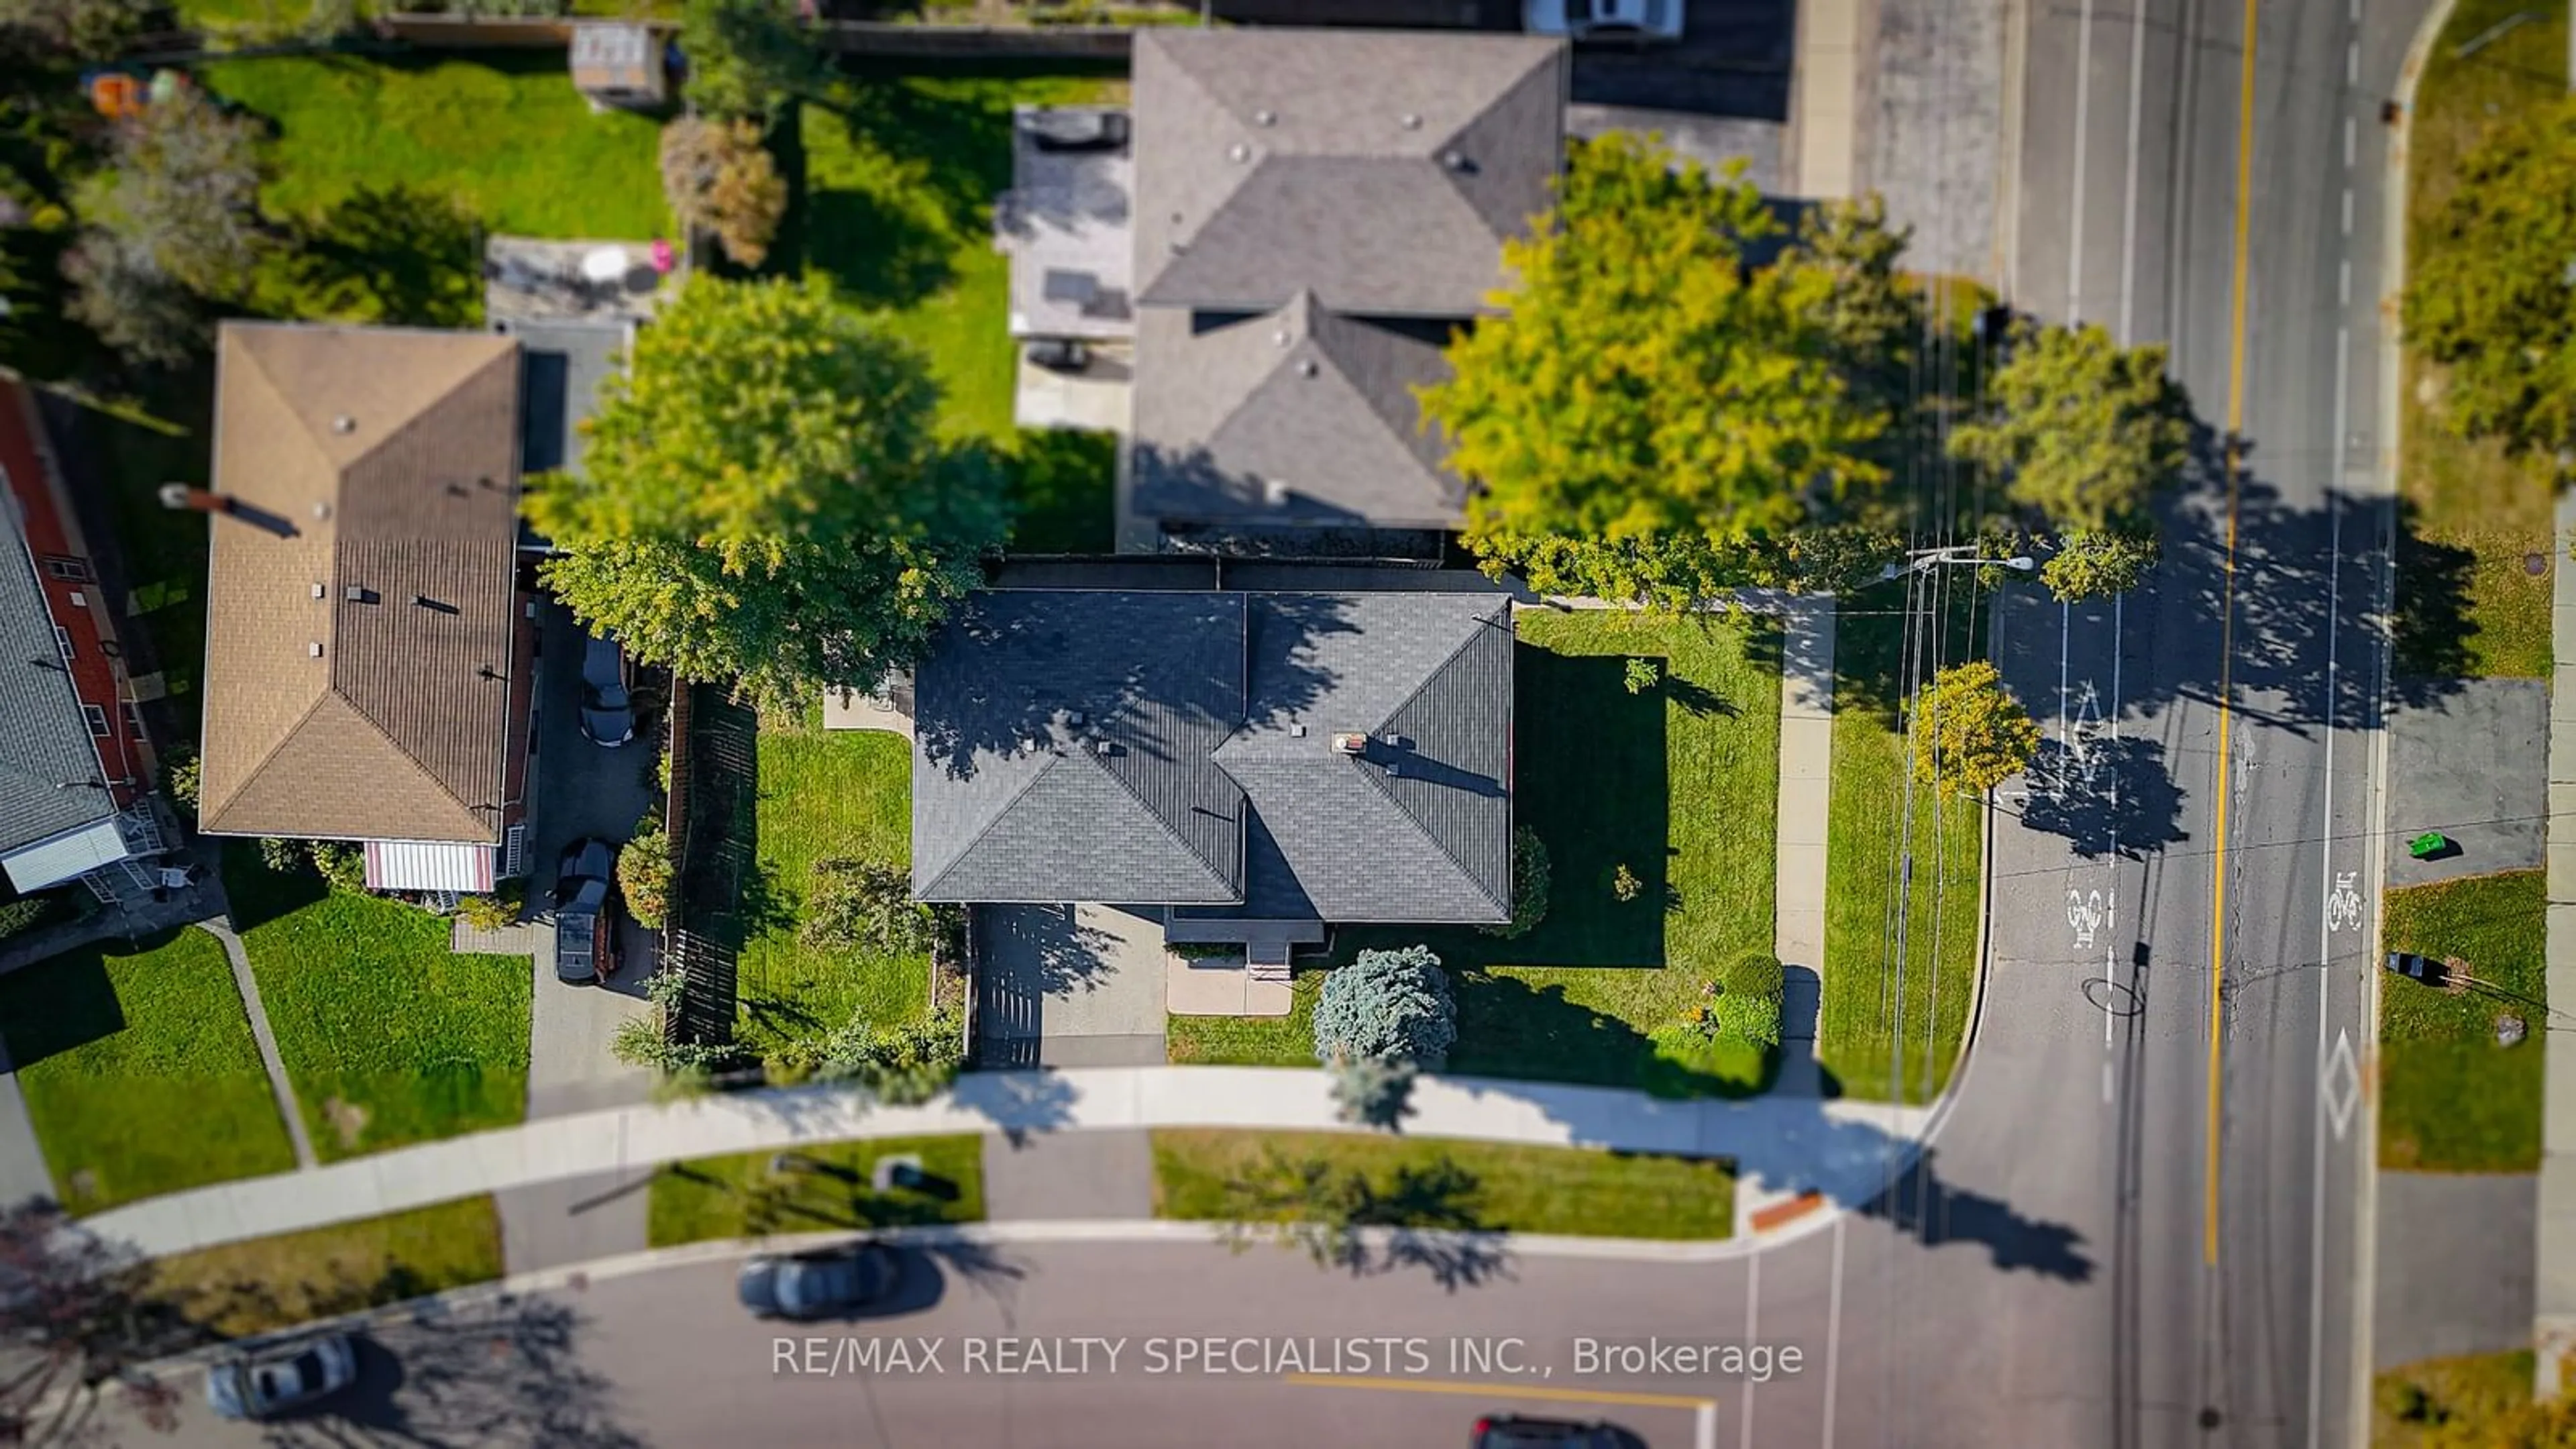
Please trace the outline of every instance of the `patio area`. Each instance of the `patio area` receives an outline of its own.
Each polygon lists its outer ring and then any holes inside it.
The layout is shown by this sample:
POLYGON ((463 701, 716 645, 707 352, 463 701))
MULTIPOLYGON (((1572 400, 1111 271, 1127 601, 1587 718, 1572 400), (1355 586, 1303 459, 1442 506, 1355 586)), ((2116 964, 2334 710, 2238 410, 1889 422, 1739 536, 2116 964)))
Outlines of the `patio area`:
POLYGON ((487 240, 483 264, 486 322, 565 320, 624 322, 648 320, 684 273, 668 243, 597 240, 564 241, 496 234, 487 240))

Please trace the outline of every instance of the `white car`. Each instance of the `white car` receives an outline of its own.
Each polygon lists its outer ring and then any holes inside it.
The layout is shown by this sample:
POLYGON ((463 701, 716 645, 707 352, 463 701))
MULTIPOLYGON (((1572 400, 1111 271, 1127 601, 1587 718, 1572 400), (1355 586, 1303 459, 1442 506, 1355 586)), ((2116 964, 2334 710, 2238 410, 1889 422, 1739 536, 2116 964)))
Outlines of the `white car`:
POLYGON ((1676 40, 1683 34, 1683 0, 1525 0, 1524 27, 1529 34, 1568 37, 1576 41, 1607 39, 1676 40))

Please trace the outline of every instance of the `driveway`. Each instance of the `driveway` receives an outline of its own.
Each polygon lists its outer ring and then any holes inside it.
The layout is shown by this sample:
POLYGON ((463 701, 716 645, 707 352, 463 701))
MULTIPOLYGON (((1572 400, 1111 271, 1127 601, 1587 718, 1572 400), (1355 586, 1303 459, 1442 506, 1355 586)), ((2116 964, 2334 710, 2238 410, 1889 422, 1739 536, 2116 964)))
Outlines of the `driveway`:
POLYGON ((2498 871, 2542 867, 2548 805, 2547 752, 2548 685, 2542 680, 2474 679, 2423 686, 2419 698, 2390 706, 2389 715, 2389 885, 2404 886, 2498 871), (2456 843, 2457 853, 2426 861, 2413 860, 2404 842, 2426 831, 2440 831, 2456 843))
POLYGON ((972 915, 979 965, 978 1029, 979 1065, 984 1067, 1161 1065, 1165 1060, 1165 954, 1160 921, 1116 907, 1083 904, 1071 906, 996 906, 975 908, 972 915))
POLYGON ((556 861, 567 843, 587 835, 622 844, 651 803, 654 754, 641 739, 617 749, 602 748, 583 738, 578 726, 582 632, 567 610, 550 600, 542 602, 538 682, 540 711, 529 909, 538 916, 529 1099, 529 1117, 550 1116, 643 1100, 650 1092, 650 1074, 615 1061, 608 1045, 621 1022, 646 1010, 641 985, 654 969, 653 936, 621 916, 621 968, 605 987, 572 987, 555 980, 551 962, 550 906, 556 861))

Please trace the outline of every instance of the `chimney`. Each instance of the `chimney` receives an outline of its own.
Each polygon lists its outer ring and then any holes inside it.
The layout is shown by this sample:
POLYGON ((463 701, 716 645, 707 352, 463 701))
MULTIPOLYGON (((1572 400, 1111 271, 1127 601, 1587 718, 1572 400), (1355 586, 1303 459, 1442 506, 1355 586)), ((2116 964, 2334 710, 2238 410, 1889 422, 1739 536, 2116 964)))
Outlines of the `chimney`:
POLYGON ((195 511, 213 514, 233 514, 238 502, 231 496, 180 483, 169 483, 159 489, 159 499, 165 508, 175 511, 195 511))
POLYGON ((1369 738, 1365 732, 1335 732, 1331 738, 1332 747, 1336 752, 1353 757, 1365 756, 1368 750, 1369 738))

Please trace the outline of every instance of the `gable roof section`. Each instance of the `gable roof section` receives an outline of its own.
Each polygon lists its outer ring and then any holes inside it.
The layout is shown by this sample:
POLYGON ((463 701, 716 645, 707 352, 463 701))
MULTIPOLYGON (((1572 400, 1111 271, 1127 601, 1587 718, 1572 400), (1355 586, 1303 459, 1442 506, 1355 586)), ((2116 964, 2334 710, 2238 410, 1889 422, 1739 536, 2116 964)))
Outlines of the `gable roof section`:
POLYGON ((1361 30, 1140 30, 1134 48, 1136 289, 1143 304, 1269 311, 1303 289, 1336 310, 1376 315, 1467 316, 1501 283, 1499 244, 1544 210, 1561 154, 1569 53, 1561 42, 1523 36, 1361 30))
POLYGON ((116 805, 104 782, 99 758, 68 673, 58 666, 61 654, 14 499, 0 489, 0 737, 0 855, 6 855, 115 817, 116 805))
POLYGON ((1158 383, 1136 391, 1132 454, 1133 508, 1143 516, 1200 521, 1341 524, 1363 521, 1383 527, 1451 528, 1460 520, 1464 493, 1442 469, 1438 439, 1421 425, 1413 390, 1446 377, 1439 325, 1390 326, 1332 313, 1306 292, 1276 313, 1207 326, 1174 309, 1148 309, 1139 322, 1139 369, 1158 383))
POLYGON ((497 842, 514 637, 519 347, 511 338, 482 333, 227 323, 219 339, 214 485, 251 515, 212 521, 201 820, 210 833, 473 842, 497 842))

